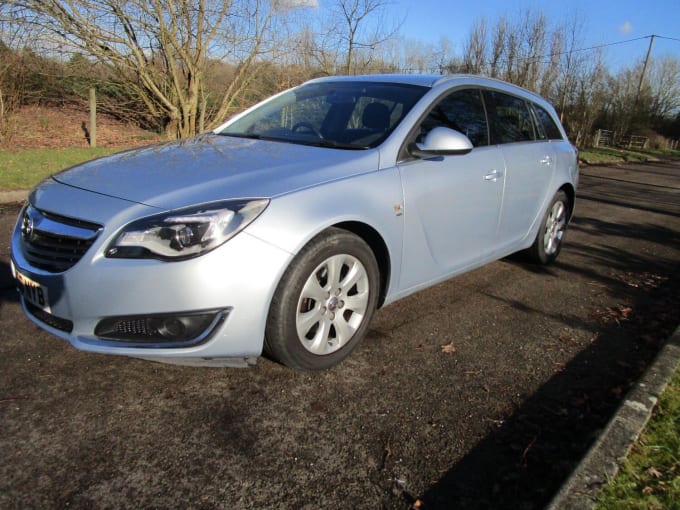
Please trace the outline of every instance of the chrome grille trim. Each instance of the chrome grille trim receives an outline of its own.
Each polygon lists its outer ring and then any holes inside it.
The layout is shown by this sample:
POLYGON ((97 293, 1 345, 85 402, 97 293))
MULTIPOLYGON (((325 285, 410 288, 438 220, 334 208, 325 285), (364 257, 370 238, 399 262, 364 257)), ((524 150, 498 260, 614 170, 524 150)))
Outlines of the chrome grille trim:
POLYGON ((68 270, 80 260, 99 235, 103 227, 97 224, 56 215, 41 211, 30 205, 22 211, 21 230, 21 246, 24 257, 33 267, 54 273, 58 273, 68 270))

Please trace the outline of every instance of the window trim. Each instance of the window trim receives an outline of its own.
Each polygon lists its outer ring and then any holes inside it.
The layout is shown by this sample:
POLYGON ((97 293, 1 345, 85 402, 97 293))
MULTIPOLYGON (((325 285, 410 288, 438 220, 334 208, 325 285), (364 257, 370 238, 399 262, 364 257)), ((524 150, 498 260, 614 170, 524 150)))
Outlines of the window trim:
POLYGON ((509 144, 532 143, 544 143, 554 141, 565 141, 566 139, 560 127, 561 123, 557 122, 547 107, 539 103, 536 99, 544 99, 530 92, 519 93, 488 85, 474 84, 461 84, 443 91, 431 102, 431 106, 421 115, 413 125, 402 143, 397 156, 397 164, 399 164, 417 159, 409 153, 408 148, 410 144, 415 142, 420 125, 436 106, 447 96, 461 90, 475 90, 480 93, 487 124, 488 145, 476 147, 472 150, 478 150, 496 146, 501 146, 509 144), (495 102, 490 92, 500 93, 523 101, 528 112, 532 125, 534 139, 509 142, 502 142, 496 129, 497 123, 497 117, 495 111, 495 102), (560 134, 560 138, 552 138, 548 135, 548 131, 541 120, 534 108, 540 108, 546 112, 560 134), (539 124, 547 134, 545 139, 538 138, 539 124), (524 96, 533 96, 535 99, 524 96), (493 104, 494 108, 490 109, 493 104))

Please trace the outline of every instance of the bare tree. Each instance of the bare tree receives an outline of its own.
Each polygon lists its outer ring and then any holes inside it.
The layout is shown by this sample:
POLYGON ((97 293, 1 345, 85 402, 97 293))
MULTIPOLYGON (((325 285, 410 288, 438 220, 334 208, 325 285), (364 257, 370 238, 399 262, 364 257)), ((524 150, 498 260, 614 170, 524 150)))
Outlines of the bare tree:
POLYGON ((680 110, 680 59, 672 55, 667 55, 660 58, 652 60, 651 65, 648 71, 648 93, 650 102, 649 107, 649 111, 652 116, 658 118, 665 117, 669 117, 680 110))
POLYGON ((667 56, 660 59, 651 59, 647 71, 648 77, 639 94, 637 85, 644 65, 642 60, 629 67, 622 69, 614 76, 610 78, 607 103, 603 113, 609 128, 615 131, 617 135, 623 135, 637 131, 646 131, 666 118, 670 118, 677 113, 680 108, 680 63, 675 56, 667 56))
POLYGON ((370 65, 373 58, 373 53, 377 46, 393 37, 398 32, 398 26, 388 26, 385 19, 387 2, 383 0, 336 0, 336 15, 339 19, 337 27, 341 51, 344 55, 344 73, 349 75, 370 65), (358 61, 361 54, 362 61, 358 61), (378 18, 377 22, 370 23, 378 18))
POLYGON ((631 126, 639 103, 636 102, 638 78, 639 78, 642 66, 642 62, 640 61, 630 68, 621 69, 615 76, 609 76, 608 85, 609 98, 603 109, 607 117, 609 126, 615 133, 615 137, 623 135, 629 132, 631 126))
POLYGON ((580 86, 579 81, 582 76, 590 75, 590 63, 595 62, 599 67, 602 63, 602 54, 597 52, 585 53, 577 49, 582 42, 582 36, 583 22, 576 15, 563 22, 554 32, 552 38, 549 68, 543 78, 540 91, 544 95, 552 100, 563 122, 568 105, 576 101, 577 91, 580 86))
POLYGON ((485 74, 488 57, 487 46, 488 39, 487 34, 487 24, 486 19, 482 18, 474 24, 464 48, 463 63, 463 71, 468 73, 479 74, 485 74))
POLYGON ((13 22, 11 15, 11 10, 5 2, 0 2, 0 145, 8 145, 14 135, 17 112, 24 100, 27 92, 26 87, 26 75, 30 66, 27 61, 32 56, 27 49, 29 34, 19 25, 13 22))
POLYGON ((543 70, 538 78, 539 85, 536 90, 543 96, 554 100, 554 93, 556 89, 556 84, 559 78, 561 61, 561 56, 564 52, 564 31, 561 29, 556 29, 550 36, 550 44, 549 49, 550 53, 544 61, 543 70))
POLYGON ((567 99, 563 109, 560 113, 570 135, 571 140, 578 146, 589 145, 594 123, 606 109, 610 95, 609 80, 610 76, 605 67, 602 52, 598 51, 587 58, 579 58, 576 65, 571 68, 568 78, 568 86, 565 82, 564 87, 568 89, 567 99))
POLYGON ((551 51, 546 42, 550 39, 547 21, 543 14, 528 10, 522 13, 518 21, 513 22, 505 16, 501 16, 494 26, 490 27, 485 19, 481 19, 473 25, 465 45, 462 70, 470 73, 490 75, 534 90, 538 90, 545 57, 551 51))
POLYGON ((491 48, 491 52, 489 64, 489 75, 495 78, 500 77, 501 73, 502 60, 506 52, 505 43, 508 31, 508 21, 505 16, 501 16, 496 25, 493 34, 493 38, 491 48))
POLYGON ((74 49, 92 56, 112 69, 140 98, 154 117, 160 120, 171 136, 186 137, 204 129, 207 122, 220 120, 228 114, 235 99, 253 78, 252 72, 258 57, 273 51, 271 27, 282 12, 279 0, 177 0, 173 1, 153 0, 16 0, 12 2, 15 18, 47 29, 57 38, 67 43, 74 49), (205 75, 213 61, 227 61, 237 66, 232 81, 219 99, 211 120, 206 119, 207 99, 205 87, 205 75))
POLYGON ((326 20, 322 20, 317 17, 308 17, 300 23, 300 30, 293 36, 297 43, 295 49, 307 70, 309 74, 330 75, 335 74, 341 53, 337 25, 326 20))
MULTIPOLYGON (((292 59, 305 64, 307 75, 356 74, 362 72, 378 72, 388 69, 397 69, 399 58, 390 44, 397 35, 399 24, 387 20, 389 2, 385 0, 333 0, 325 11, 318 10, 305 12, 305 19, 298 19, 294 24, 298 30, 290 35, 292 43, 287 61, 291 60, 291 53, 302 52, 297 57, 293 54, 292 59)), ((307 0, 311 4, 315 4, 314 0, 307 0)), ((301 2, 305 0, 287 0, 301 2)))
POLYGON ((399 24, 388 21, 387 0, 336 0, 329 8, 329 15, 323 20, 318 20, 316 30, 316 44, 315 53, 324 73, 329 74, 341 73, 346 74, 353 74, 370 71, 373 63, 380 54, 379 48, 398 33, 399 24))
POLYGON ((377 58, 381 61, 382 67, 379 72, 429 73, 445 73, 449 64, 453 57, 452 44, 447 38, 443 37, 435 44, 427 43, 417 40, 396 36, 380 45, 381 50, 377 58))
POLYGON ((519 26, 519 36, 518 47, 519 59, 517 63, 517 74, 514 82, 520 85, 537 91, 539 87, 539 79, 540 75, 543 70, 543 61, 548 53, 549 48, 546 44, 548 28, 546 18, 542 13, 538 13, 531 11, 525 11, 519 26))
POLYGON ((453 43, 447 37, 442 36, 433 50, 431 54, 431 66, 430 68, 431 72, 436 72, 442 74, 446 73, 448 63, 452 61, 454 57, 454 52, 453 43))

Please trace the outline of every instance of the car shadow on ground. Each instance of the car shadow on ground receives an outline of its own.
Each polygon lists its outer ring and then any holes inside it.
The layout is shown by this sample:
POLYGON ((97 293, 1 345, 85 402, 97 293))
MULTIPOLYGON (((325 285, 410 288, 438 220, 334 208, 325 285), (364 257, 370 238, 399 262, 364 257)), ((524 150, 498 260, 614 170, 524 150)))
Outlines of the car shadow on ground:
POLYGON ((15 283, 11 273, 10 265, 0 260, 0 305, 3 302, 18 302, 18 296, 15 283))
MULTIPOLYGON (((547 505, 597 438, 631 388, 650 364, 676 326, 680 312, 680 278, 674 261, 643 252, 632 253, 604 244, 587 245, 568 241, 566 247, 570 256, 562 258, 552 267, 544 268, 525 264, 519 256, 505 260, 533 272, 565 272, 602 289, 620 305, 595 310, 586 318, 563 314, 552 317, 570 327, 592 332, 591 345, 579 353, 534 394, 527 399, 507 419, 491 428, 487 436, 421 495, 402 494, 409 503, 419 502, 419 507, 430 509, 493 509, 543 508, 547 505)), ((636 238, 672 247, 679 244, 678 233, 671 229, 651 224, 617 224, 590 217, 576 217, 570 228, 591 235, 636 238)), ((546 314, 528 304, 486 294, 526 313, 546 314)), ((570 343, 570 337, 562 337, 560 342, 570 343)))
MULTIPOLYGON (((12 276, 10 266, 10 262, 9 247, 11 235, 14 225, 14 221, 0 222, 0 305, 4 302, 18 302, 18 295, 16 291, 16 285, 12 276)), ((0 204, 0 214, 9 214, 10 218, 15 217, 20 212, 21 204, 0 204)))
MULTIPOLYGON (((469 453, 423 494, 418 497, 404 496, 412 502, 418 499, 425 503, 424 508, 480 508, 544 508, 594 442, 634 383, 649 365, 676 325, 680 302, 677 290, 680 285, 680 279, 667 273, 668 279, 656 288, 643 290, 636 301, 621 309, 604 310, 598 320, 603 326, 594 331, 592 345, 580 353, 524 403, 499 427, 492 431, 469 453)), ((576 328, 579 318, 563 317, 565 325, 576 328)), ((525 304, 509 302, 511 306, 526 308, 525 304)), ((564 342, 570 342, 570 338, 560 338, 564 342)), ((580 324, 592 328, 593 324, 580 324)))

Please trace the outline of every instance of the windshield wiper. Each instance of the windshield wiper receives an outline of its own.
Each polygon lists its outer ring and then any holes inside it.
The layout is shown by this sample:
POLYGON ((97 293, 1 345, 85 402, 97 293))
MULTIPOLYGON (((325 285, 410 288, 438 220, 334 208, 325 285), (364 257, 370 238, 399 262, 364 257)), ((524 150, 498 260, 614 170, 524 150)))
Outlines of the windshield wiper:
POLYGON ((291 138, 267 136, 253 133, 225 132, 221 132, 217 135, 240 138, 271 141, 303 145, 319 147, 349 150, 365 150, 371 148, 368 146, 358 146, 326 139, 307 140, 298 138, 291 138))
POLYGON ((330 148, 344 149, 349 150, 363 150, 371 148, 367 146, 360 146, 344 143, 339 142, 327 139, 318 139, 320 140, 306 141, 302 141, 296 140, 295 143, 298 143, 311 146, 330 148))
POLYGON ((225 136, 241 138, 261 140, 272 139, 261 135, 250 133, 218 132, 218 136, 225 136))

